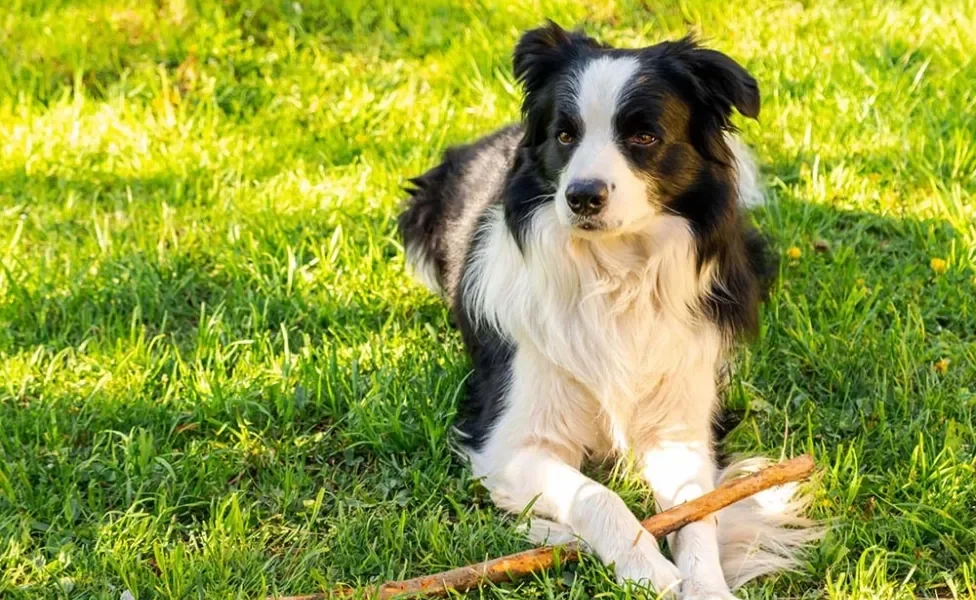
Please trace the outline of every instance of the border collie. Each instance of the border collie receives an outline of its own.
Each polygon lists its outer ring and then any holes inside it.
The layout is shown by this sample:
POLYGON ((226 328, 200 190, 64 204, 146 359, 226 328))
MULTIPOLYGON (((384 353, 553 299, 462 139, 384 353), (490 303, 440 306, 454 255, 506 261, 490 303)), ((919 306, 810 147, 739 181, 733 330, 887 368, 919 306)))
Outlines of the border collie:
POLYGON ((790 566, 818 532, 803 515, 810 498, 791 485, 739 502, 711 519, 687 525, 669 539, 672 563, 618 495, 580 472, 583 459, 634 457, 661 510, 711 491, 718 481, 759 466, 752 460, 718 471, 712 427, 728 355, 737 339, 757 332, 759 307, 775 267, 762 239, 741 215, 742 206, 762 201, 753 160, 735 134, 729 119, 733 108, 745 117, 758 118, 760 98, 756 80, 735 61, 688 38, 633 50, 612 48, 552 23, 524 34, 514 50, 514 74, 525 90, 522 124, 505 128, 468 145, 448 149, 440 165, 412 180, 411 197, 398 222, 409 262, 421 280, 448 302, 473 364, 455 427, 476 477, 481 478, 498 507, 518 513, 531 504, 533 539, 559 542, 578 537, 625 581, 639 582, 685 598, 732 598, 730 590, 759 575, 790 566))

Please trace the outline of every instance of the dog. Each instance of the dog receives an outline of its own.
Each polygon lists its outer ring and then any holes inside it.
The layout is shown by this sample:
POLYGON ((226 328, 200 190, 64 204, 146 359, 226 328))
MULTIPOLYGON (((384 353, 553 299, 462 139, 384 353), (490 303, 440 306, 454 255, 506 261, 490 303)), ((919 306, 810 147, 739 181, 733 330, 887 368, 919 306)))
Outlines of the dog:
POLYGON ((735 341, 757 334, 761 304, 777 267, 764 239, 744 218, 745 208, 764 200, 754 159, 729 122, 733 109, 754 120, 761 112, 757 80, 734 60, 687 37, 634 50, 608 47, 577 31, 566 31, 552 21, 521 36, 513 55, 514 74, 523 87, 522 121, 469 144, 447 149, 440 165, 409 181, 409 198, 398 222, 408 263, 421 281, 446 300, 473 364, 454 428, 461 446, 498 507, 518 514, 531 505, 533 540, 556 542, 580 539, 625 582, 636 582, 681 598, 733 598, 731 590, 759 575, 790 567, 819 532, 804 515, 811 497, 792 485, 735 504, 668 537, 672 563, 617 494, 581 473, 582 461, 622 456, 635 459, 661 510, 710 492, 719 481, 759 467, 749 460, 719 471, 712 425, 719 410, 720 388, 735 341))

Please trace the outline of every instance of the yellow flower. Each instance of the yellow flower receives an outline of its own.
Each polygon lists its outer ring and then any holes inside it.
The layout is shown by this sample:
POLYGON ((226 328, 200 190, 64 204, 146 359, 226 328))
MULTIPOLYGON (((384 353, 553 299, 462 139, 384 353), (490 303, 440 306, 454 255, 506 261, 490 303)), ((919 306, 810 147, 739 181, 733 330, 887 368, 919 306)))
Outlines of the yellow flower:
POLYGON ((947 270, 947 261, 941 258, 936 257, 931 259, 930 264, 931 269, 938 274, 944 274, 947 270))
POLYGON ((943 358, 934 363, 933 367, 936 372, 942 374, 946 373, 948 369, 950 363, 949 359, 943 358))
POLYGON ((802 255, 802 251, 798 247, 794 246, 787 249, 786 254, 789 258, 794 260, 799 259, 802 255))

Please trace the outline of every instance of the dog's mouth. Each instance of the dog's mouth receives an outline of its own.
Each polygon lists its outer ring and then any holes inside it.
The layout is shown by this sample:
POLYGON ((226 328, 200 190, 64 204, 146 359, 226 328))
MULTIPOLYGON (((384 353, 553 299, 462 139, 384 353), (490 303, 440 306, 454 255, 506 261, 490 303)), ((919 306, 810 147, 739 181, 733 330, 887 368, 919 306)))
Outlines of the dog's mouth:
POLYGON ((572 234, 584 237, 596 237, 609 234, 616 230, 618 227, 605 221, 597 219, 577 218, 572 223, 572 234))

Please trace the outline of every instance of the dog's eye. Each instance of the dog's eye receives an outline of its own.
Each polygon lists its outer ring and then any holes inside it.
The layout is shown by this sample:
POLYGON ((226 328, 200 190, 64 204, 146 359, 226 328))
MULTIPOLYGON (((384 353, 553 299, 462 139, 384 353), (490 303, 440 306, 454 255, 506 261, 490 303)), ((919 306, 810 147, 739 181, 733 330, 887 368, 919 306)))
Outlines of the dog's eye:
POLYGON ((643 146, 647 146, 652 144, 658 141, 658 138, 651 134, 646 132, 642 132, 632 136, 629 140, 632 144, 643 146))
POLYGON ((557 134, 557 138, 560 143, 564 145, 568 145, 574 142, 575 140, 574 136, 567 131, 563 130, 557 134))

